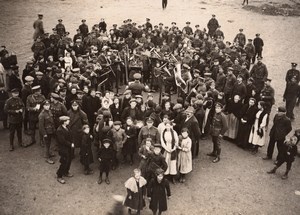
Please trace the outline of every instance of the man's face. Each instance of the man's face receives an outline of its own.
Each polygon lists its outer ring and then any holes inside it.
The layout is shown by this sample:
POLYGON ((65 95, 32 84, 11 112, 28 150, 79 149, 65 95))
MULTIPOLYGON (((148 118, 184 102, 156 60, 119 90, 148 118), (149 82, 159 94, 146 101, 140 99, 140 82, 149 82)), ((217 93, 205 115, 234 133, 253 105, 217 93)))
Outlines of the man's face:
POLYGON ((215 112, 218 113, 220 113, 222 110, 220 106, 216 106, 215 108, 215 112))

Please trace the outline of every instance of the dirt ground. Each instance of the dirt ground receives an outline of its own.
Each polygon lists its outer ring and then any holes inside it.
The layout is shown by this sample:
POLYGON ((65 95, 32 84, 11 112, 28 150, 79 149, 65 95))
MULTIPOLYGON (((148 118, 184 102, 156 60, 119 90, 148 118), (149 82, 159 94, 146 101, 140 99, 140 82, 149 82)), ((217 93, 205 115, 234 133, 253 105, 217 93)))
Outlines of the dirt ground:
MULTIPOLYGON (((243 28, 247 37, 254 38, 255 33, 260 33, 265 43, 263 54, 263 62, 267 65, 272 83, 276 92, 276 104, 273 110, 279 105, 283 105, 282 96, 285 85, 284 78, 291 62, 299 62, 300 48, 297 40, 300 36, 299 17, 269 16, 253 13, 242 8, 242 1, 228 0, 205 0, 201 1, 191 0, 169 0, 167 9, 162 12, 160 0, 144 0, 140 1, 128 0, 67 0, 63 1, 55 0, 29 0, 25 1, 11 0, 0 0, 1 15, 0 22, 0 33, 1 43, 5 44, 9 50, 14 50, 18 55, 19 65, 23 68, 26 61, 31 55, 30 50, 33 32, 32 24, 39 12, 44 13, 44 28, 50 33, 59 18, 63 19, 67 29, 73 35, 81 20, 85 18, 90 27, 93 23, 98 23, 102 16, 106 19, 109 27, 114 23, 120 24, 124 19, 131 18, 138 23, 144 23, 146 17, 150 17, 152 23, 162 22, 170 26, 171 21, 176 21, 182 28, 186 21, 191 21, 192 25, 200 24, 201 28, 205 27, 212 14, 216 14, 227 40, 232 41, 239 28, 243 28)), ((211 150, 212 143, 208 140, 200 142, 201 148, 200 157, 194 161, 194 170, 188 177, 185 184, 171 185, 172 196, 169 202, 169 209, 166 214, 172 215, 225 214, 300 214, 300 197, 294 194, 295 190, 300 190, 300 179, 299 158, 294 163, 288 180, 281 180, 280 175, 284 173, 284 166, 274 175, 265 174, 273 165, 271 161, 264 161, 260 158, 266 154, 266 145, 262 148, 258 154, 254 156, 247 152, 226 141, 222 142, 222 161, 214 165, 205 154, 211 150)), ((100 186, 96 183, 98 175, 96 162, 91 166, 95 171, 94 175, 87 176, 83 175, 83 169, 78 160, 78 153, 70 168, 75 177, 67 180, 67 184, 61 185, 55 179, 58 166, 58 156, 54 165, 46 164, 43 157, 43 149, 38 145, 23 149, 16 147, 15 152, 8 152, 8 132, 0 128, 0 214, 24 215, 49 214, 104 214, 109 211, 113 202, 111 194, 118 194, 125 195, 124 182, 131 174, 131 170, 139 164, 132 166, 124 165, 111 173, 111 185, 104 184, 100 186)), ((292 123, 294 127, 300 127, 299 118, 299 108, 296 108, 296 121, 292 123)), ((142 214, 151 214, 150 209, 145 209, 142 214)), ((265 1, 256 1, 255 4, 263 4, 265 1)), ((23 142, 29 141, 26 135, 23 142)), ((280 4, 291 2, 284 0, 280 4)))

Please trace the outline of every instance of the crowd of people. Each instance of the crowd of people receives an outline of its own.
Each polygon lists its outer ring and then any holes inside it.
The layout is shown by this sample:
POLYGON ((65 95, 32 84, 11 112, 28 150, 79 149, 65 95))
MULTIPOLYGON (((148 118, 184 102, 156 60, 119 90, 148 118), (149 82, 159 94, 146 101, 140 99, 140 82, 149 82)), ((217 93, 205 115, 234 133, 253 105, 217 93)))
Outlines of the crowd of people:
MULTIPOLYGON (((50 35, 43 30, 43 14, 38 14, 38 20, 34 22, 34 42, 32 46, 33 57, 28 61, 21 78, 15 58, 11 57, 3 46, 0 52, 1 62, 7 62, 0 80, 1 119, 10 132, 9 150, 14 151, 14 137, 16 131, 19 146, 28 147, 38 141, 45 149, 46 162, 54 164, 51 142, 57 145, 61 163, 57 173, 58 182, 65 184, 65 177, 73 177, 69 171, 74 154, 74 148, 80 148, 80 160, 86 175, 94 173, 89 164, 94 162, 93 151, 96 151, 100 172, 97 184, 103 183, 103 176, 105 172, 105 183, 110 185, 109 172, 122 164, 126 163, 140 167, 134 171, 134 176, 125 183, 128 193, 124 204, 139 214, 144 205, 145 192, 147 181, 148 195, 151 199, 150 207, 154 214, 167 210, 167 202, 166 197, 171 195, 168 181, 185 183, 185 176, 193 170, 192 160, 198 157, 200 143, 211 135, 214 149, 207 155, 213 157, 212 162, 216 163, 220 161, 222 139, 227 139, 256 155, 260 146, 266 145, 271 110, 275 102, 274 93, 267 67, 262 61, 263 41, 258 32, 253 39, 247 39, 241 28, 233 41, 227 41, 215 14, 209 21, 205 29, 196 24, 193 30, 189 21, 181 30, 174 21, 169 28, 162 23, 153 26, 148 18, 144 25, 138 25, 130 19, 126 19, 120 27, 115 23, 110 30, 104 19, 90 29, 84 19, 72 39, 61 18, 50 35), (24 143, 22 137, 24 127, 25 134, 30 136, 30 142, 24 143), (138 154, 138 165, 135 159, 138 154)), ((299 90, 300 72, 296 69, 297 64, 292 62, 292 68, 286 73, 286 86, 283 98, 286 103, 285 107, 281 106, 277 110, 270 133, 267 156, 263 159, 272 159, 275 143, 277 143, 278 153, 274 168, 267 173, 274 173, 279 166, 286 162, 287 166, 286 172, 282 178, 286 179, 297 152, 297 144, 300 139, 300 129, 296 130, 290 140, 285 139, 292 130, 292 122, 295 118, 293 110, 299 100, 299 90)))

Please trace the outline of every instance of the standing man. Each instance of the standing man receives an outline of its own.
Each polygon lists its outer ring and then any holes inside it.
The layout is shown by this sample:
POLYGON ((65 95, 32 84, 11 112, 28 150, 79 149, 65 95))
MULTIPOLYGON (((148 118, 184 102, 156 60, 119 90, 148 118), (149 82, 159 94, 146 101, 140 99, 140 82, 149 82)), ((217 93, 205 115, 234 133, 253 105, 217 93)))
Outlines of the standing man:
POLYGON ((32 95, 32 86, 34 79, 33 77, 28 75, 28 76, 25 77, 25 83, 22 89, 21 93, 21 97, 24 105, 25 105, 24 122, 24 131, 26 135, 28 132, 28 111, 26 110, 26 106, 27 98, 31 93, 32 95))
POLYGON ((36 40, 39 36, 43 36, 44 35, 43 20, 42 22, 43 16, 43 14, 38 14, 38 18, 33 24, 34 32, 33 36, 33 40, 36 40))
POLYGON ((61 19, 60 19, 58 21, 58 25, 57 23, 56 28, 57 33, 60 37, 64 37, 62 36, 66 34, 66 30, 64 25, 62 24, 63 20, 61 19))
POLYGON ((292 68, 288 70, 286 75, 286 79, 285 79, 288 84, 289 81, 290 83, 293 77, 294 77, 296 81, 297 85, 299 83, 300 79, 300 71, 296 69, 297 65, 297 63, 291 63, 291 66, 292 68))
POLYGON ((163 10, 166 9, 168 1, 169 0, 162 0, 162 6, 163 10))
POLYGON ((208 29, 209 29, 208 33, 210 37, 213 37, 214 36, 216 31, 219 26, 218 20, 215 18, 217 16, 213 14, 211 19, 209 21, 207 25, 208 29))
POLYGON ((80 32, 83 37, 82 39, 86 37, 87 36, 89 31, 88 26, 86 23, 86 20, 84 19, 83 18, 82 23, 79 27, 80 32))
POLYGON ((19 96, 19 90, 17 89, 13 89, 12 91, 11 89, 12 97, 7 100, 4 107, 4 111, 7 112, 8 116, 9 129, 10 133, 10 146, 9 151, 13 151, 14 149, 14 144, 13 146, 14 140, 14 135, 16 130, 17 132, 18 142, 19 146, 23 146, 22 141, 22 129, 23 113, 24 105, 20 97, 19 96))
POLYGON ((296 79, 296 76, 293 76, 289 82, 287 82, 283 97, 283 101, 286 102, 286 112, 287 110, 286 116, 292 120, 294 120, 295 119, 293 111, 297 101, 297 98, 300 92, 300 88, 296 79))
POLYGON ((271 79, 268 78, 265 83, 265 85, 263 89, 261 90, 260 97, 262 102, 263 100, 266 104, 266 110, 269 114, 271 111, 272 106, 275 104, 275 91, 273 87, 271 85, 271 79))
POLYGON ((244 46, 246 43, 246 37, 244 33, 243 34, 243 29, 239 29, 239 32, 236 36, 234 40, 240 47, 244 48, 244 46))
POLYGON ((258 33, 257 32, 256 37, 255 39, 254 37, 253 44, 255 48, 255 56, 254 54, 252 61, 253 59, 253 64, 255 61, 256 56, 262 58, 263 58, 262 55, 263 48, 264 44, 263 40, 260 38, 260 34, 258 33))
POLYGON ((268 160, 272 159, 275 143, 277 143, 278 155, 276 159, 277 162, 280 158, 280 153, 286 137, 292 129, 291 123, 290 119, 286 116, 286 109, 283 107, 279 107, 277 111, 278 111, 273 120, 273 125, 271 129, 269 134, 270 138, 267 151, 267 156, 262 159, 267 160, 268 160))
POLYGON ((215 113, 212 121, 211 128, 211 133, 213 145, 213 152, 206 155, 215 157, 215 159, 211 162, 216 163, 220 161, 221 146, 220 143, 221 139, 228 128, 226 117, 222 112, 223 106, 221 103, 216 103, 215 108, 215 113))
POLYGON ((31 145, 36 143, 35 133, 36 133, 37 124, 39 120, 38 118, 41 108, 41 106, 45 100, 45 98, 41 93, 41 89, 39 85, 37 86, 32 87, 32 91, 33 93, 27 97, 26 106, 26 107, 28 111, 29 132, 30 137, 31 135, 31 140, 30 144, 28 144, 24 147, 27 147, 31 145))
POLYGON ((58 170, 57 171, 57 181, 62 184, 65 184, 65 179, 64 181, 63 176, 69 177, 73 177, 73 175, 69 173, 71 163, 72 159, 72 150, 75 146, 73 142, 72 144, 72 139, 70 130, 69 130, 68 126, 70 122, 70 118, 67 116, 62 116, 59 118, 62 124, 59 126, 56 132, 57 139, 59 150, 60 159, 60 163, 61 163, 58 170))
POLYGON ((254 84, 257 89, 258 93, 260 93, 263 88, 268 77, 268 71, 266 65, 261 61, 262 59, 261 57, 257 57, 258 62, 253 66, 250 72, 250 77, 252 77, 254 81, 254 84))
POLYGON ((189 132, 189 137, 191 138, 192 142, 192 149, 191 147, 192 153, 192 157, 194 158, 198 156, 199 152, 199 142, 201 135, 200 127, 197 118, 194 116, 195 110, 192 106, 190 106, 185 110, 186 116, 186 117, 184 121, 182 123, 182 128, 187 128, 189 132))
POLYGON ((55 128, 53 116, 50 110, 50 102, 51 101, 47 100, 43 103, 43 109, 39 115, 39 132, 41 136, 42 139, 43 137, 43 141, 45 144, 46 151, 45 158, 46 158, 46 162, 50 164, 54 164, 54 162, 51 158, 50 150, 51 140, 55 132, 55 128))

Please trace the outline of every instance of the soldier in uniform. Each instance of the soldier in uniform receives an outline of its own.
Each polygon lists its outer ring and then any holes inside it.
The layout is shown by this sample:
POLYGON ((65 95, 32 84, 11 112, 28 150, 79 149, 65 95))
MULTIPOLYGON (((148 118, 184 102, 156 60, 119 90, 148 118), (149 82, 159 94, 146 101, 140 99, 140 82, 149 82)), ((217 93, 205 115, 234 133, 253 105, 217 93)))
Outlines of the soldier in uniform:
POLYGON ((60 35, 57 34, 57 32, 56 28, 54 28, 52 29, 53 33, 53 34, 50 35, 49 38, 51 42, 52 43, 53 43, 56 48, 60 39, 60 35))
POLYGON ((283 97, 283 101, 286 102, 286 115, 292 120, 294 120, 295 119, 293 111, 297 101, 297 98, 300 92, 300 86, 299 86, 297 81, 296 76, 293 76, 289 82, 287 82, 283 97))
POLYGON ((60 19, 59 18, 58 23, 55 28, 56 28, 57 33, 61 38, 64 34, 65 36, 66 31, 65 27, 62 23, 63 21, 64 20, 60 19))
POLYGON ((89 31, 88 26, 86 23, 86 21, 84 18, 82 21, 82 24, 79 26, 80 32, 84 38, 85 37, 87 36, 89 31))
POLYGON ((239 32, 236 36, 234 40, 237 44, 238 43, 239 46, 243 48, 246 42, 246 37, 244 33, 243 34, 243 29, 239 29, 239 32))
POLYGON ((260 57, 257 58, 258 61, 252 68, 250 72, 250 78, 251 76, 254 80, 254 84, 256 87, 258 92, 259 92, 263 89, 264 85, 264 83, 266 80, 268 76, 268 72, 267 68, 265 64, 261 62, 262 58, 260 57))
POLYGON ((146 18, 146 23, 145 24, 147 32, 150 28, 152 31, 152 24, 150 23, 150 19, 148 18, 146 18))
POLYGON ((31 48, 32 51, 34 55, 34 58, 37 60, 40 55, 44 55, 44 52, 46 48, 44 44, 41 40, 42 39, 41 36, 39 36, 34 43, 31 48))
POLYGON ((249 62, 250 63, 251 63, 253 58, 255 54, 255 48, 253 44, 252 43, 253 40, 252 39, 248 39, 248 42, 245 47, 246 56, 248 57, 246 57, 249 62))
POLYGON ((59 119, 61 123, 56 132, 57 139, 59 148, 60 162, 61 163, 59 168, 57 171, 57 181, 62 184, 65 184, 65 179, 64 181, 63 176, 69 177, 73 177, 73 175, 69 172, 71 164, 72 158, 72 150, 76 146, 72 142, 72 138, 71 133, 68 127, 68 126, 70 122, 70 118, 67 116, 61 116, 59 119))
POLYGON ((38 122, 38 118, 41 108, 42 103, 45 101, 45 97, 41 94, 41 89, 39 85, 37 86, 32 87, 32 91, 33 93, 27 97, 26 106, 27 110, 28 110, 29 130, 31 138, 31 142, 28 144, 24 146, 27 147, 35 143, 36 143, 35 134, 36 126, 38 122))
POLYGON ((43 20, 43 14, 38 14, 38 19, 33 23, 34 33, 33 38, 35 41, 37 37, 42 36, 43 36, 44 32, 43 23, 42 18, 43 20))
POLYGON ((287 71, 286 78, 287 79, 285 79, 287 83, 292 81, 293 76, 298 84, 300 80, 300 71, 296 69, 297 65, 297 63, 291 63, 291 67, 292 67, 291 69, 287 71))
POLYGON ((32 94, 32 86, 34 78, 31 76, 27 76, 26 75, 25 80, 26 81, 23 87, 21 92, 21 96, 22 100, 25 105, 24 122, 23 120, 24 126, 24 131, 26 135, 28 131, 28 112, 26 108, 27 97, 31 94, 32 94))
POLYGON ((256 38, 253 41, 253 42, 255 49, 255 55, 253 57, 253 64, 255 61, 256 56, 262 58, 262 52, 264 44, 263 40, 260 38, 260 34, 256 34, 256 38))
POLYGON ((162 0, 162 8, 165 9, 166 9, 168 1, 169 0, 162 0))
POLYGON ((131 90, 133 96, 138 95, 142 95, 143 90, 148 92, 150 87, 146 86, 140 82, 141 76, 141 74, 140 73, 136 73, 133 75, 134 81, 134 82, 129 85, 128 89, 131 90))
POLYGON ((271 79, 267 79, 264 87, 261 91, 260 96, 261 100, 265 102, 266 104, 266 109, 267 113, 270 113, 271 111, 271 109, 275 102, 275 93, 274 88, 270 85, 271 83, 271 79))
POLYGON ((213 37, 215 34, 215 32, 219 26, 218 20, 214 17, 217 17, 213 14, 211 19, 209 21, 207 25, 208 29, 209 29, 208 33, 210 37, 213 37))
POLYGON ((138 145, 139 147, 145 144, 147 138, 151 138, 152 140, 152 144, 156 144, 156 143, 160 144, 160 136, 157 128, 153 126, 154 122, 154 119, 150 117, 146 119, 146 125, 143 127, 141 129, 138 135, 138 145))
POLYGON ((45 153, 46 162, 50 164, 54 164, 54 162, 51 158, 51 156, 53 156, 50 152, 50 150, 51 140, 55 132, 55 129, 53 116, 50 109, 50 102, 49 100, 45 100, 43 104, 43 109, 39 115, 39 132, 41 136, 46 147, 46 155, 45 153))
POLYGON ((216 103, 215 108, 215 114, 214 114, 211 126, 211 133, 213 145, 213 152, 209 154, 208 155, 208 156, 212 156, 216 158, 211 162, 216 163, 220 161, 220 159, 221 148, 220 143, 221 139, 228 128, 226 117, 222 112, 223 105, 219 103, 216 103))
POLYGON ((67 115, 67 109, 64 104, 60 101, 61 99, 59 95, 55 93, 51 93, 50 99, 51 107, 50 105, 51 114, 52 112, 55 128, 56 130, 60 124, 59 120, 59 116, 60 117, 64 115, 67 115))
POLYGON ((10 133, 10 146, 9 151, 13 151, 14 149, 14 136, 16 130, 17 132, 18 142, 19 146, 23 146, 22 139, 22 123, 23 119, 22 115, 24 107, 24 105, 20 97, 19 96, 19 90, 17 89, 13 89, 12 91, 11 89, 12 97, 7 100, 4 107, 4 111, 7 112, 8 116, 8 120, 10 133))
POLYGON ((186 25, 183 29, 182 31, 185 31, 187 35, 192 35, 193 34, 193 30, 190 26, 191 23, 188 21, 187 20, 186 25))

